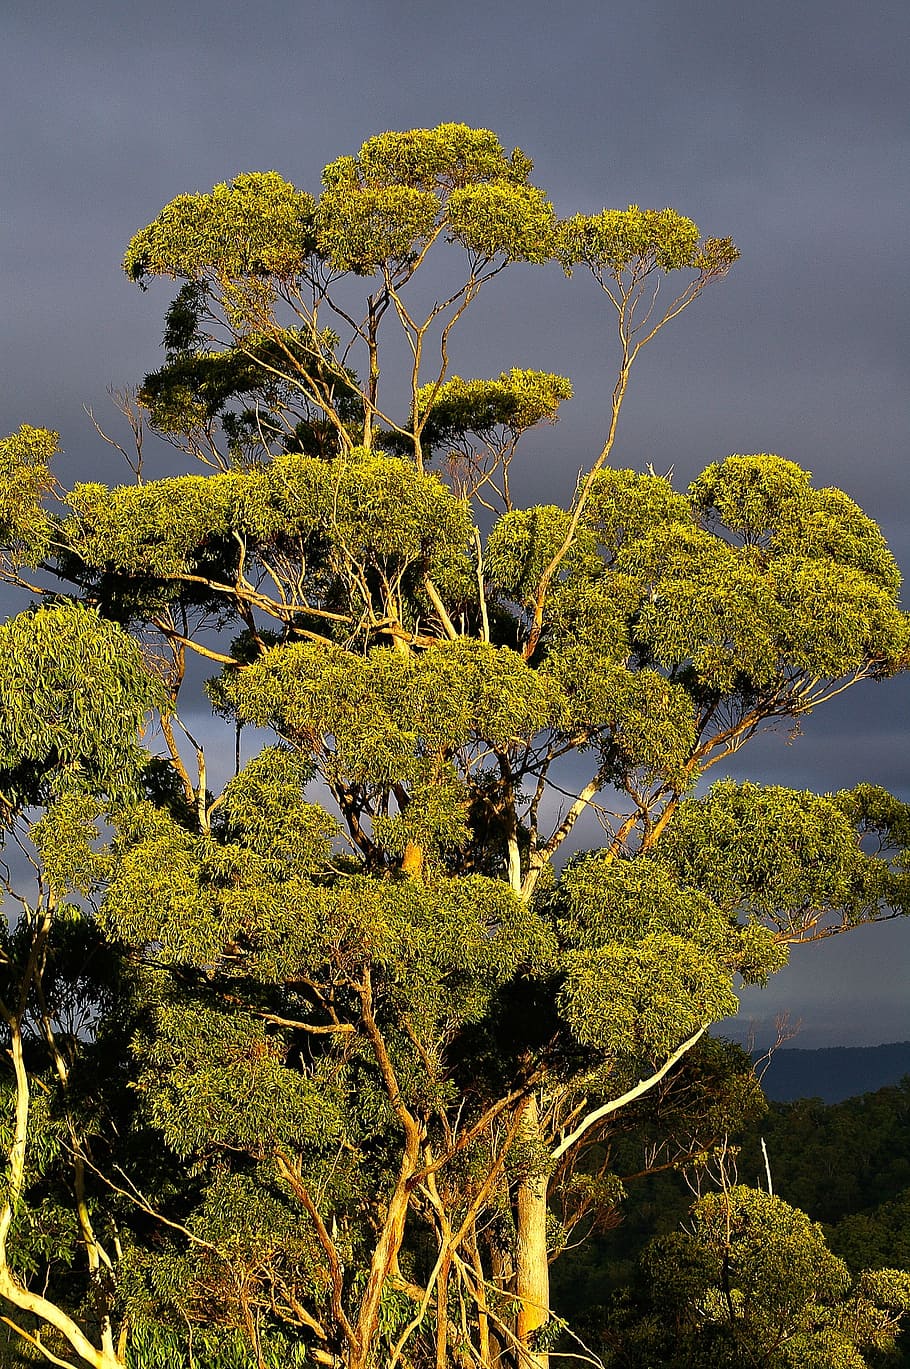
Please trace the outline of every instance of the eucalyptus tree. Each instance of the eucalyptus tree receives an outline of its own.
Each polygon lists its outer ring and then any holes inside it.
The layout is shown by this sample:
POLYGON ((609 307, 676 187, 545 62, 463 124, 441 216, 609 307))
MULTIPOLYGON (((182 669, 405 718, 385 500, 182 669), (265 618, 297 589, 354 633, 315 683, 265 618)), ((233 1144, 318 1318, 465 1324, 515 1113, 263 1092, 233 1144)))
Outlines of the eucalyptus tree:
MULTIPOLYGON (((165 479, 63 487, 51 473, 53 435, 26 428, 2 445, 4 577, 50 599, 8 629, 36 637, 35 662, 70 661, 46 633, 98 632, 130 679, 48 669, 46 724, 36 753, 20 723, 6 754, 7 825, 35 854, 44 920, 62 906, 122 959, 119 1035, 129 1041, 116 1099, 70 1044, 94 1106, 77 1117, 61 1079, 54 1105, 73 1121, 83 1208, 117 1213, 97 1359, 64 1328, 74 1353, 105 1367, 167 1322, 243 1334, 259 1365, 295 1346, 324 1365, 546 1365, 549 1262, 594 1191, 582 1157, 617 1112, 653 1090, 735 1004, 735 978, 760 983, 785 962, 788 945, 904 910, 904 809, 874 788, 828 798, 728 783, 696 799, 695 781, 766 726, 798 720, 850 685, 903 668, 908 644, 896 566, 878 529, 849 498, 775 455, 736 456, 710 466, 690 488, 608 465, 632 368, 641 349, 735 263, 736 248, 673 211, 613 210, 561 220, 530 179, 532 163, 485 131, 449 125, 378 137, 328 167, 318 199, 269 172, 177 198, 131 240, 124 263, 132 279, 181 282, 167 313, 164 365, 138 391, 151 425, 208 469, 165 479), (515 369, 478 381, 449 374, 451 329, 502 270, 550 262, 592 275, 618 333, 602 441, 565 507, 516 504, 521 436, 555 420, 572 387, 564 377, 515 369), (229 750, 238 737, 236 773, 217 791, 199 730, 194 656, 219 667, 206 687, 229 750), (602 820, 603 848, 556 868, 577 821, 589 809, 602 820), (241 767, 240 731, 256 727, 272 737, 241 767), (143 743, 161 754, 138 761, 136 705, 153 713, 143 743), (404 342, 405 374, 385 392, 404 342), (480 510, 500 513, 484 536, 480 510), (145 684, 130 674, 141 649, 145 684)), ((17 977, 27 1006, 41 999, 41 955, 17 977)), ((27 720, 33 686, 19 677, 3 685, 27 720)), ((27 1151, 27 1096, 21 1089, 16 1147, 27 1151)), ((117 1034, 102 1012, 98 1040, 117 1034)))
POLYGON ((606 1365, 615 1366, 667 1365, 669 1369, 695 1369, 708 1364, 724 1369, 817 1369, 821 1366, 865 1366, 882 1354, 893 1355, 900 1320, 910 1306, 910 1272, 894 1269, 873 1269, 854 1274, 828 1247, 821 1226, 777 1196, 741 1184, 702 1194, 693 1207, 687 1230, 652 1241, 641 1258, 637 1286, 631 1296, 618 1300, 606 1332, 606 1365))

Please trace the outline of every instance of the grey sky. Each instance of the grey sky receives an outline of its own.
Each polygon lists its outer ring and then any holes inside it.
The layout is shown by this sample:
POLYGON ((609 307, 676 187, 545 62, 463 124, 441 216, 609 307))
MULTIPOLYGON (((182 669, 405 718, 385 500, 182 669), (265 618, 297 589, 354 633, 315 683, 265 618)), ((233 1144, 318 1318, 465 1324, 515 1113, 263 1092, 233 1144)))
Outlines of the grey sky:
MULTIPOLYGON (((707 233, 735 237, 743 260, 642 358, 625 412, 615 459, 622 464, 675 468, 681 483, 729 451, 777 451, 850 492, 883 526, 904 567, 910 565, 907 452, 910 334, 905 265, 910 147, 906 77, 910 55, 910 6, 849 0, 773 0, 740 8, 715 0, 567 0, 559 6, 532 0, 430 6, 413 0, 261 0, 255 7, 228 0, 138 6, 130 0, 3 0, 0 4, 0 150, 4 199, 0 243, 4 303, 0 432, 27 421, 61 429, 67 478, 116 477, 81 410, 84 403, 105 411, 107 385, 132 383, 157 364, 166 289, 139 294, 118 266, 128 239, 171 198, 247 171, 275 168, 302 187, 317 190, 321 167, 376 132, 456 120, 494 129, 508 146, 522 145, 559 212, 666 203, 693 217, 707 233)), ((479 304, 455 351, 461 373, 493 374, 510 365, 537 366, 570 374, 578 397, 525 461, 525 498, 566 498, 601 432, 608 326, 601 302, 586 283, 528 267, 479 304)), ((904 975, 910 967, 910 925, 869 930, 801 956, 747 1012, 772 1017, 783 1006, 805 1021, 805 1045, 910 1038, 904 975)), ((775 782, 830 790, 868 778, 910 798, 906 681, 864 688, 810 720, 794 746, 774 738, 744 755, 740 771, 775 782)))

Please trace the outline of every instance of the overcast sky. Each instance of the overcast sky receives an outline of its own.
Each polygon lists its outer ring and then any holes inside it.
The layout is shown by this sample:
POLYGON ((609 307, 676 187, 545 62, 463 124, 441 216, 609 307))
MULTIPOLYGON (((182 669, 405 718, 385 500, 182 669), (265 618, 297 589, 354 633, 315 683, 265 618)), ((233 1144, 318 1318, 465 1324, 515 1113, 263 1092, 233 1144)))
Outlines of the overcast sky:
MULTIPOLYGON (((734 237, 743 259, 645 354, 633 381, 615 454, 618 464, 675 470, 680 484, 729 452, 775 451, 810 468, 820 483, 841 485, 881 523, 904 568, 910 566, 907 455, 910 331, 906 258, 910 168, 910 6, 897 0, 768 0, 739 8, 718 0, 568 0, 430 5, 412 0, 267 0, 136 4, 130 0, 0 0, 0 78, 3 208, 0 244, 3 297, 0 432, 25 421, 61 430, 64 478, 116 478, 81 408, 105 412, 107 386, 133 384, 157 364, 166 288, 137 292, 119 268, 127 240, 179 192, 203 190, 242 171, 276 169, 302 188, 318 191, 321 168, 377 132, 458 121, 493 129, 507 146, 521 145, 559 213, 628 206, 673 207, 693 217, 707 235, 734 237)), ((455 352, 459 373, 490 376, 511 365, 556 370, 573 378, 577 398, 524 465, 525 499, 564 499, 600 442, 608 364, 606 317, 596 291, 553 270, 522 268, 478 306, 455 352)), ((798 1045, 869 1043, 910 1037, 910 923, 868 929, 803 951, 763 996, 749 994, 745 1015, 771 1019, 781 1009, 804 1021, 798 1045)), ((864 688, 809 720, 800 740, 771 739, 742 757, 737 774, 828 791, 869 779, 910 799, 906 681, 864 688)))

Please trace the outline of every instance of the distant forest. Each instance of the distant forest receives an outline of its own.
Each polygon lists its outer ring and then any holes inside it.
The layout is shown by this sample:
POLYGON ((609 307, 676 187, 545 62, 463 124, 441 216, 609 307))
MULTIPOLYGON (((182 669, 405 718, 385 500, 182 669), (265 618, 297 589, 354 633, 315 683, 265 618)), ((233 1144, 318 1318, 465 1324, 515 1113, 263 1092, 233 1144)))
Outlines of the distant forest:
MULTIPOLYGON (((816 1097, 770 1103, 768 1111, 730 1146, 730 1180, 761 1189, 767 1187, 767 1172, 761 1144, 764 1139, 774 1193, 821 1224, 830 1250, 846 1262, 853 1274, 862 1269, 910 1269, 910 1077, 896 1085, 827 1106, 816 1097)), ((650 1274, 649 1252, 689 1224, 698 1173, 671 1168, 636 1181, 634 1202, 627 1205, 616 1228, 596 1236, 563 1257, 555 1283, 554 1303, 559 1314, 578 1329, 585 1343, 613 1369, 639 1362, 625 1357, 623 1346, 632 1314, 640 1321, 646 1300, 644 1285, 650 1274)), ((795 1056, 806 1062, 813 1057, 877 1060, 881 1053, 910 1049, 907 1043, 865 1050, 781 1051, 776 1058, 795 1056)), ((910 1335, 904 1331, 894 1352, 868 1355, 868 1363, 887 1369, 910 1368, 910 1335)), ((633 1166, 638 1138, 629 1138, 625 1160, 633 1166)))
POLYGON ((827 1103, 837 1103, 895 1084, 910 1073, 910 1040, 869 1047, 837 1047, 811 1050, 785 1048, 775 1053, 762 1079, 763 1088, 767 1097, 776 1102, 791 1102, 799 1099, 818 1098, 827 1103))

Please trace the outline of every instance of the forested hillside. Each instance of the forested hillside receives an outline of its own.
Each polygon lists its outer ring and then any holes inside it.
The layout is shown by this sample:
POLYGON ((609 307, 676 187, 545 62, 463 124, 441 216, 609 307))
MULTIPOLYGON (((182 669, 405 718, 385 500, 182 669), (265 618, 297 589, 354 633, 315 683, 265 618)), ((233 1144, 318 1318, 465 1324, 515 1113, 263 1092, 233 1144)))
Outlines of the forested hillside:
POLYGON ((815 1097, 826 1103, 836 1103, 898 1083, 906 1075, 910 1075, 910 1042, 898 1042, 868 1047, 834 1047, 811 1050, 785 1048, 775 1052, 762 1078, 764 1092, 772 1100, 782 1102, 815 1097))
MULTIPOLYGON (((820 1223, 828 1246, 855 1274, 864 1268, 910 1270, 910 1080, 829 1107, 814 1099, 772 1104, 741 1133, 729 1139, 726 1179, 767 1190, 769 1169, 774 1194, 820 1223)), ((558 1311, 582 1331, 587 1344, 613 1366, 638 1365, 637 1352, 628 1345, 649 1314, 644 1285, 650 1276, 649 1254, 655 1240, 691 1227, 691 1211, 699 1191, 711 1191, 718 1169, 707 1156, 693 1162, 629 1181, 630 1201, 616 1212, 616 1225, 565 1257, 557 1280, 554 1300, 558 1311)), ((871 1355, 868 1362, 896 1369, 910 1364, 910 1338, 904 1333, 894 1354, 871 1355)), ((631 1133, 619 1155, 628 1167, 648 1148, 648 1124, 638 1134, 631 1133)))

